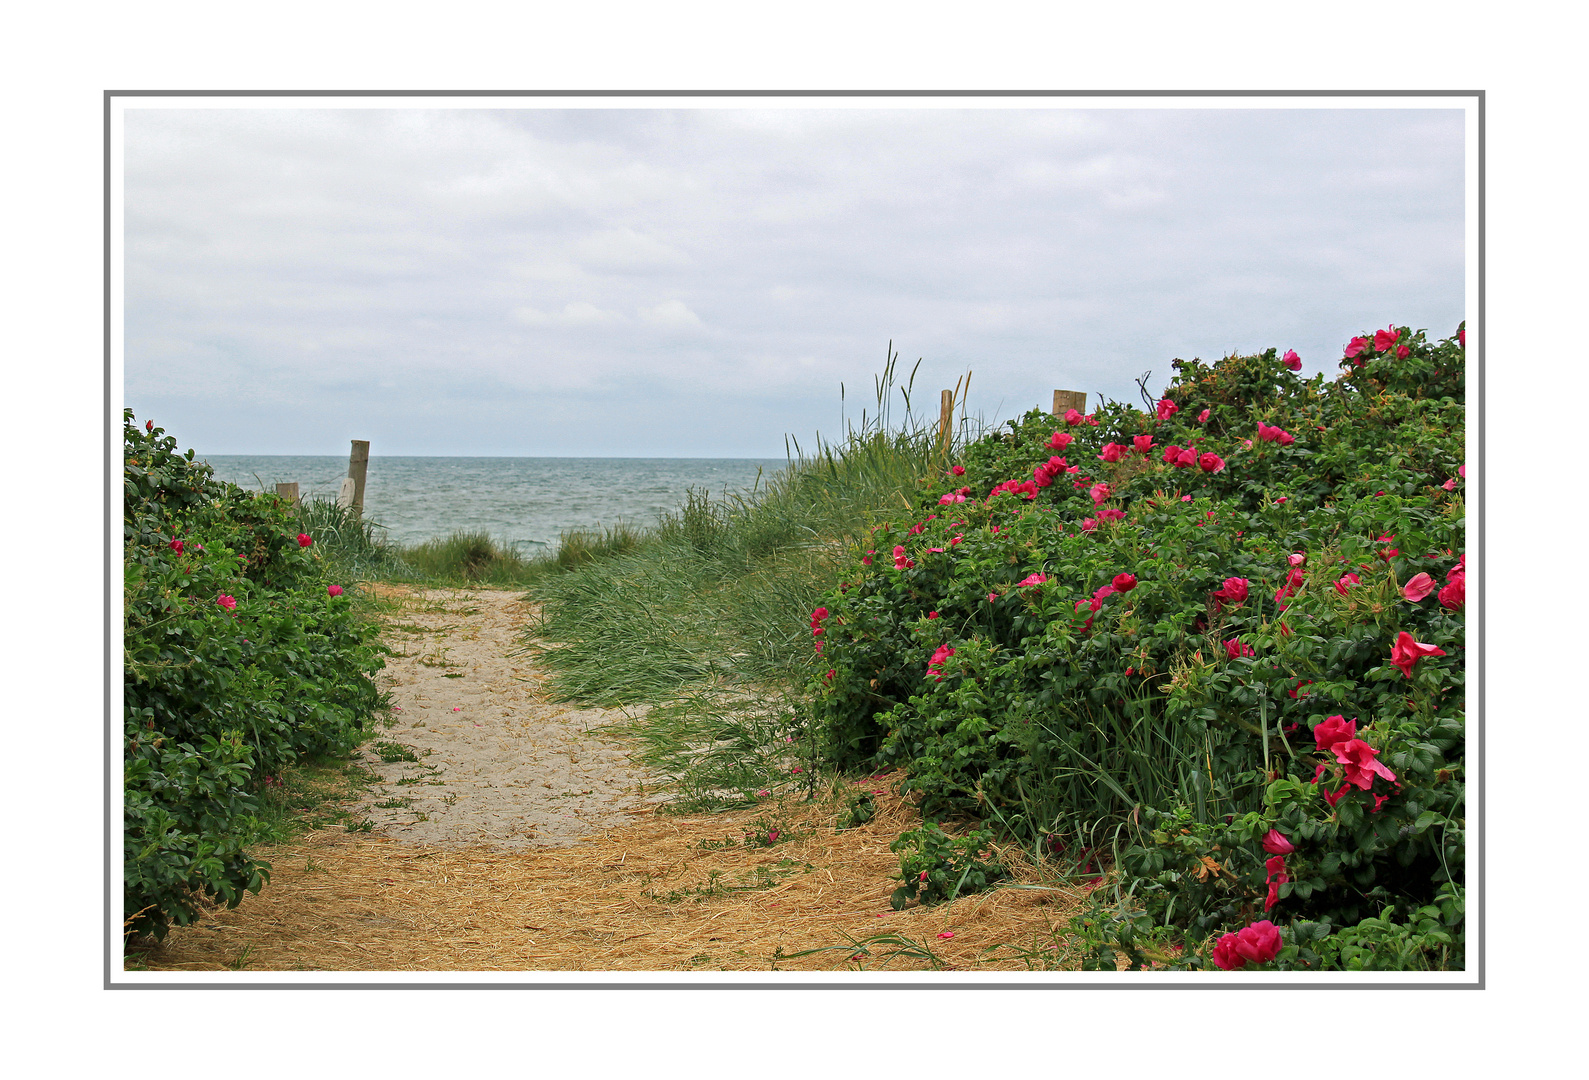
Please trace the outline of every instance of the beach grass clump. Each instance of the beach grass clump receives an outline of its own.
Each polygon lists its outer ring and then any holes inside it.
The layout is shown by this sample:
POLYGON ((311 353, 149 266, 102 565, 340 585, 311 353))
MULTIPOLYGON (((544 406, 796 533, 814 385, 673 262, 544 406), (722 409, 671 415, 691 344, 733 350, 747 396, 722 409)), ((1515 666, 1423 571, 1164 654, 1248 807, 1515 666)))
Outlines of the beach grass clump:
POLYGON ((343 578, 351 580, 378 580, 400 576, 407 571, 400 547, 389 542, 381 525, 348 506, 334 500, 308 499, 297 504, 292 510, 292 520, 299 531, 315 537, 323 557, 343 578))
POLYGON ((907 512, 924 482, 950 459, 973 423, 964 420, 946 437, 910 409, 914 370, 903 386, 895 381, 897 354, 892 354, 876 384, 877 406, 839 440, 818 439, 812 453, 792 442, 789 466, 742 493, 690 490, 678 511, 664 516, 657 527, 533 584, 531 597, 541 603, 541 617, 526 636, 558 644, 543 653, 552 691, 566 698, 611 706, 658 705, 632 732, 650 743, 648 763, 676 777, 682 806, 731 805, 750 791, 789 781, 792 765, 794 701, 788 695, 811 675, 818 661, 807 622, 819 598, 838 584, 860 541, 877 522, 907 512), (899 423, 891 414, 896 393, 904 409, 899 423), (777 744, 755 744, 746 731, 777 744))

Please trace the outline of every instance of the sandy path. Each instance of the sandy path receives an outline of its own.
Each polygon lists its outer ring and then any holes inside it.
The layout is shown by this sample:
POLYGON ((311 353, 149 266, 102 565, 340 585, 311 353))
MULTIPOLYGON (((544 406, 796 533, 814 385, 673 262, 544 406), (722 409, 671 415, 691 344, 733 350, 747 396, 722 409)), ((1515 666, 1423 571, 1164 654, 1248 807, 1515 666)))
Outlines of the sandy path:
POLYGON ((400 609, 387 617, 383 639, 394 652, 377 681, 394 698, 393 726, 362 748, 362 762, 380 777, 361 806, 380 833, 397 839, 436 845, 483 844, 500 847, 567 846, 631 821, 629 812, 661 798, 639 790, 654 781, 629 764, 623 743, 593 730, 622 717, 616 710, 568 707, 548 701, 541 688, 543 673, 523 651, 520 633, 534 609, 516 592, 493 590, 409 589, 387 586, 378 591, 400 609), (417 760, 384 761, 407 748, 417 760))

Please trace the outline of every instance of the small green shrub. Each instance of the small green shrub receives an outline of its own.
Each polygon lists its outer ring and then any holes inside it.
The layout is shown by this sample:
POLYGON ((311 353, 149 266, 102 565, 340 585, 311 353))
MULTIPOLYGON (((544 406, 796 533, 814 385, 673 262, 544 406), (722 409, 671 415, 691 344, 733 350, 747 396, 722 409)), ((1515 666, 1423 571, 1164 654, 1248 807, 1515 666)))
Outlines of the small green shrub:
POLYGON ((916 898, 925 904, 952 900, 962 894, 981 891, 1007 873, 996 858, 985 860, 980 857, 994 839, 990 829, 976 830, 959 837, 950 837, 935 823, 929 822, 917 829, 901 834, 891 845, 890 850, 901 855, 901 873, 903 884, 891 894, 890 905, 897 911, 916 898))

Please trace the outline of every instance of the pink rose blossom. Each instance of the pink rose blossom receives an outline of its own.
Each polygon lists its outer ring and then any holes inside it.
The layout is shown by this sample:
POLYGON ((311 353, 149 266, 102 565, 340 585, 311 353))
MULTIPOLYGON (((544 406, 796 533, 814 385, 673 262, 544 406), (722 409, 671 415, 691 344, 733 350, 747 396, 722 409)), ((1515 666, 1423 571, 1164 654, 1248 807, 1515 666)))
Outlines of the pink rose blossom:
POLYGON ((1210 417, 1211 413, 1211 408, 1206 408, 1198 415, 1198 423, 1206 423, 1210 417))
POLYGON ((1407 582, 1402 591, 1404 598, 1410 602, 1417 603, 1426 598, 1435 587, 1432 579, 1428 573, 1419 573, 1407 582))
POLYGON ((1089 494, 1093 500, 1096 506, 1101 504, 1109 499, 1111 494, 1108 483, 1098 483, 1089 489, 1089 494))
POLYGON ((179 555, 183 554, 184 550, 184 544, 182 540, 178 539, 174 539, 168 544, 169 548, 179 555))
POLYGON ((1294 845, 1282 834, 1275 829, 1271 828, 1261 841, 1264 851, 1273 855, 1285 855, 1293 853, 1295 849, 1294 845))
POLYGON ((1437 598, 1441 606, 1454 611, 1461 610, 1465 603, 1465 575, 1459 574, 1450 580, 1448 584, 1442 587, 1437 594, 1437 598))
POLYGON ((1077 410, 1073 408, 1066 411, 1064 418, 1066 423, 1073 426, 1085 422, 1086 417, 1077 410))
POLYGON ((959 476, 964 475, 965 471, 965 467, 962 465, 953 465, 949 471, 950 475, 959 476))
POLYGON ((1406 359, 1410 354, 1410 347, 1404 344, 1397 347, 1396 354, 1398 359, 1406 359))
POLYGON ((1385 352, 1398 341, 1401 332, 1392 325, 1385 330, 1375 332, 1373 340, 1373 348, 1379 352, 1385 352))
POLYGON ((1360 579, 1357 574, 1349 572, 1332 584, 1337 592, 1344 596, 1347 592, 1347 589, 1360 583, 1360 579))
POLYGON ((1296 352, 1288 349, 1282 358, 1285 365, 1292 371, 1299 371, 1302 365, 1300 358, 1296 352))
POLYGON ((1366 348, 1370 345, 1370 340, 1360 337, 1353 337, 1345 349, 1344 355, 1348 360, 1356 357, 1366 348))
POLYGON ((1041 585, 1049 579, 1044 575, 1039 573, 1034 573, 1017 583, 1017 587, 1023 587, 1041 585))
POLYGON ((1161 421, 1167 420, 1178 411, 1178 406, 1171 400, 1166 398, 1159 401, 1156 410, 1157 418, 1161 421))
POLYGON ((1226 579, 1219 590, 1215 591, 1212 595, 1216 601, 1216 610, 1221 605, 1227 604, 1236 605, 1245 601, 1249 592, 1249 581, 1244 578, 1231 577, 1226 579))
POLYGON ((327 592, 329 596, 334 597, 342 595, 343 590, 340 585, 332 584, 327 586, 327 592))
POLYGON ((1181 447, 1175 445, 1171 445, 1164 450, 1162 457, 1163 462, 1170 464, 1174 464, 1178 459, 1182 451, 1181 447))
POLYGON ((1127 447, 1110 441, 1103 446, 1099 459, 1111 463, 1118 462, 1127 451, 1127 447))
POLYGON ((216 603, 222 608, 228 611, 234 611, 238 603, 232 595, 222 594, 218 596, 216 603))
POLYGON ((1051 436, 1048 442, 1050 448, 1063 450, 1068 446, 1073 439, 1073 436, 1067 433, 1055 431, 1051 436))
POLYGON ((1152 446, 1153 437, 1150 435, 1138 435, 1133 437, 1133 443, 1135 450, 1146 455, 1149 452, 1152 446))
POLYGON ((1313 732, 1317 748, 1322 752, 1328 752, 1336 743, 1343 743, 1356 738, 1356 721, 1345 721, 1343 716, 1338 714, 1329 717, 1314 728, 1313 732))
POLYGON ((297 537, 297 542, 302 549, 312 545, 312 539, 307 533, 300 533, 297 537))
POLYGON ((1255 653, 1251 646, 1236 639, 1232 639, 1222 642, 1227 652, 1227 658, 1231 660, 1243 657, 1253 657, 1255 653))
POLYGON ((1097 522, 1094 518, 1088 517, 1083 519, 1081 526, 1083 532, 1089 532, 1094 531, 1097 527, 1097 522))
POLYGON ((1137 580, 1134 575, 1127 573, 1122 573, 1115 576, 1112 580, 1112 586, 1115 591, 1122 593, 1129 592, 1137 586, 1137 580))
POLYGON ((1409 633, 1402 631, 1392 648, 1391 663, 1403 670, 1405 676, 1410 679, 1414 665, 1424 656, 1443 656, 1448 654, 1434 645, 1416 642, 1409 633))
POLYGON ((1212 474, 1223 471, 1226 466, 1225 461, 1212 452, 1207 452, 1198 457, 1198 464, 1202 471, 1212 474))

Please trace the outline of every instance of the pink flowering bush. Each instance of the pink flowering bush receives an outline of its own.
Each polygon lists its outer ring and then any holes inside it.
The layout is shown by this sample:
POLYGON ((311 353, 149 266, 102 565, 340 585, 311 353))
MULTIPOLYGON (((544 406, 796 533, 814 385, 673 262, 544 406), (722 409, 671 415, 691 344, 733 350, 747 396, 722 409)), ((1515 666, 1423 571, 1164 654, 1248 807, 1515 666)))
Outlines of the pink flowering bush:
POLYGON ((243 850, 267 779, 304 755, 351 752, 379 699, 371 676, 382 666, 373 626, 340 597, 342 585, 327 582, 321 555, 293 525, 282 500, 216 481, 208 465, 176 452, 176 440, 151 423, 136 425, 129 410, 124 418, 124 834, 123 897, 131 933, 162 936, 171 923, 186 924, 200 912, 204 897, 233 907, 267 881, 269 866, 243 850))
MULTIPOLYGON (((1085 828, 1120 828, 1119 890, 1150 925, 1181 936, 1188 966, 1211 966, 1211 945, 1267 918, 1281 942, 1264 964, 1310 969, 1343 963, 1352 928, 1376 919, 1372 935, 1418 944, 1423 963, 1460 965, 1464 832, 1465 522, 1462 497, 1462 347, 1403 327, 1364 334, 1340 377, 1302 376, 1278 353, 1181 363, 1152 413, 1114 402, 1096 410, 1097 427, 1034 411, 965 450, 964 474, 925 484, 912 514, 877 526, 865 548, 898 551, 894 567, 873 566, 823 602, 832 611, 825 653, 838 675, 813 681, 804 718, 838 768, 903 767, 924 813, 994 821, 1022 843, 1090 844, 1085 828), (925 524, 951 481, 972 494, 925 524), (1058 449, 1085 468, 1050 471, 1058 449)), ((1137 914, 1088 915, 1099 942, 1130 929, 1137 914)))

